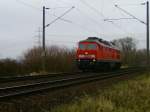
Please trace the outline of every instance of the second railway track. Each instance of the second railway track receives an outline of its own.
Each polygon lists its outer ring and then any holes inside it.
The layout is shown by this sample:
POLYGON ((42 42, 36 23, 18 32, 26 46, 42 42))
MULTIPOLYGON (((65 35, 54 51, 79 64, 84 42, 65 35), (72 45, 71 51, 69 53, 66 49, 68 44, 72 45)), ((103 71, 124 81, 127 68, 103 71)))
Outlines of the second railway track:
POLYGON ((80 73, 72 74, 62 75, 61 77, 52 79, 50 80, 44 80, 42 81, 29 83, 17 85, 11 85, 3 87, 0 87, 0 99, 11 98, 9 97, 24 95, 32 93, 34 93, 47 90, 52 90, 66 87, 80 84, 85 83, 86 83, 99 80, 106 80, 115 77, 117 77, 128 74, 137 73, 141 71, 145 71, 146 69, 143 67, 139 67, 137 68, 133 68, 125 69, 113 72, 105 73, 85 73, 84 75, 80 73))

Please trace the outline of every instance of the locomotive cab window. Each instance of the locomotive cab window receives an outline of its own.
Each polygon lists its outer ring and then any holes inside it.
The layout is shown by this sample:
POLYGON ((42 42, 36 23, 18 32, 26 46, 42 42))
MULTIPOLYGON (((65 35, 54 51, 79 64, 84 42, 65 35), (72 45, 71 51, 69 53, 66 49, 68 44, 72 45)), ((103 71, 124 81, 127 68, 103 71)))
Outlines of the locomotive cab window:
POLYGON ((84 44, 79 44, 79 49, 84 50, 86 49, 86 45, 84 44))
POLYGON ((96 50, 97 49, 97 45, 95 44, 88 44, 87 47, 88 50, 96 50))

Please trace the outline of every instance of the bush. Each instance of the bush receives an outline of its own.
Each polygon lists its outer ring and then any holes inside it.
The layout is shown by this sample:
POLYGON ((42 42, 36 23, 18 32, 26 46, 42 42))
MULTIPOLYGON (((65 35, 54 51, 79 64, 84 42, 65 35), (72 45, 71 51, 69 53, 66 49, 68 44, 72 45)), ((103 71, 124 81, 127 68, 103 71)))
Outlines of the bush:
POLYGON ((21 64, 15 60, 11 59, 2 59, 4 60, 0 60, 0 72, 1 76, 4 75, 4 76, 7 75, 16 75, 17 73, 21 73, 21 64))
MULTIPOLYGON (((61 48, 57 46, 51 46, 46 48, 46 59, 45 57, 46 63, 46 71, 49 72, 67 72, 76 70, 75 59, 75 51, 74 49, 70 49, 63 47, 65 48, 61 48)), ((41 72, 42 70, 42 49, 39 47, 35 47, 33 48, 28 50, 24 55, 23 61, 23 65, 26 71, 27 69, 27 72, 41 72)))

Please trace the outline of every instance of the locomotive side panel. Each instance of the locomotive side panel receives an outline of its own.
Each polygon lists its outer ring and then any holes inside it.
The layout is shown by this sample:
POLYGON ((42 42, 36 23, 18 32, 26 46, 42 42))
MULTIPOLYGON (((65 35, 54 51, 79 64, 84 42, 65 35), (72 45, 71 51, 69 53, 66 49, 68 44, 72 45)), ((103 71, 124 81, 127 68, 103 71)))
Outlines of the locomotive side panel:
POLYGON ((103 46, 98 44, 98 49, 97 56, 97 60, 99 60, 103 59, 103 46))

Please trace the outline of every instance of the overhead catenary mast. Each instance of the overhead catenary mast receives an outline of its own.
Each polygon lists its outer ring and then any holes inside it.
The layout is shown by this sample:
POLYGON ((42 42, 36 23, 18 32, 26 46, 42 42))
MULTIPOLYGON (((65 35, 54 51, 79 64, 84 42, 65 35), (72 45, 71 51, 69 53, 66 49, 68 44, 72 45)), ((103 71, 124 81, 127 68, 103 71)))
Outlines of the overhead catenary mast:
POLYGON ((69 9, 60 16, 53 20, 53 21, 46 25, 45 20, 45 11, 51 8, 45 8, 47 7, 43 6, 43 33, 42 37, 43 35, 42 42, 42 50, 43 48, 42 53, 42 66, 43 72, 46 72, 46 51, 45 38, 45 29, 57 21, 57 20, 62 19, 63 15, 64 16, 71 11, 71 10, 75 8, 74 6, 69 9))
POLYGON ((117 5, 114 6, 128 15, 132 17, 133 18, 117 18, 113 19, 115 18, 111 19, 104 19, 104 21, 112 21, 116 20, 129 19, 134 19, 140 22, 141 23, 146 25, 146 41, 147 55, 147 60, 146 58, 147 62, 147 66, 150 66, 149 64, 150 64, 149 58, 150 60, 149 51, 149 1, 146 2, 141 4, 142 5, 146 5, 146 22, 143 21, 133 15, 127 11, 123 9, 117 5))
POLYGON ((44 5, 43 7, 43 37, 42 46, 43 50, 42 55, 42 68, 44 73, 45 71, 45 63, 46 55, 45 42, 45 27, 46 29, 45 24, 45 10, 50 8, 46 8, 44 5))

